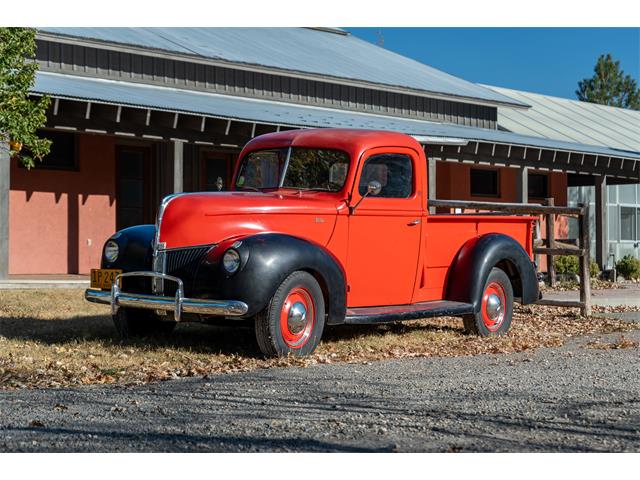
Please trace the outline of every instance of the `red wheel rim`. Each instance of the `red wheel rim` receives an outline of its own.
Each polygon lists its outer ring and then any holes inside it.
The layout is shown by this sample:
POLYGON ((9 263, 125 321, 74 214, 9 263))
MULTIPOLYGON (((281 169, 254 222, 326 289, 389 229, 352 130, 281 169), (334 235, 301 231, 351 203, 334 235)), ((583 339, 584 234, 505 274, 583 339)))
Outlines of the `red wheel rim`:
POLYGON ((312 296, 309 291, 302 287, 295 287, 289 293, 282 306, 280 318, 280 326, 283 340, 288 347, 296 349, 305 345, 309 339, 313 330, 315 323, 315 307, 312 296))
POLYGON ((503 286, 496 282, 491 282, 485 289, 482 300, 482 316, 484 325, 488 330, 493 332, 498 330, 504 322, 506 305, 506 295, 503 286))

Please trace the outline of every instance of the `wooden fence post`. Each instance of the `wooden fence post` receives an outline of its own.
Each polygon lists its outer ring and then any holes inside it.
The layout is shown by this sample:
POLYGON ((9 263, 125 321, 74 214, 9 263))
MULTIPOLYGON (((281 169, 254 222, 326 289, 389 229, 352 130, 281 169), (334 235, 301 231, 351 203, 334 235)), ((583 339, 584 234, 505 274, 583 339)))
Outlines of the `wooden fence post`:
MULTIPOLYGON (((548 213, 545 215, 546 221, 546 229, 547 247, 551 249, 556 248, 555 239, 555 217, 553 213, 548 213)), ((548 282, 551 288, 556 287, 556 282, 555 263, 553 255, 546 255, 547 263, 547 272, 548 282)), ((552 207, 554 206, 554 198, 547 198, 545 204, 552 207)))
POLYGON ((582 250, 582 254, 579 258, 580 290, 580 302, 582 303, 581 314, 584 316, 591 316, 590 269, 590 246, 589 223, 589 205, 580 203, 579 206, 583 211, 579 216, 579 235, 580 247, 582 250))

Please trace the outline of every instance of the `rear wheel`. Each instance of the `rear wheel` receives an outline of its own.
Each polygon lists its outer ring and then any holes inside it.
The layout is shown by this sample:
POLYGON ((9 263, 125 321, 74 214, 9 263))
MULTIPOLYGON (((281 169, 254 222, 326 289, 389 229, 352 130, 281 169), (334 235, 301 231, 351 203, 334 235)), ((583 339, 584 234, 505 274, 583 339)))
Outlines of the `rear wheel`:
POLYGON ((469 333, 475 334, 481 336, 491 336, 504 335, 509 329, 511 324, 513 309, 513 289, 510 280, 504 271, 498 268, 493 268, 490 273, 484 285, 480 306, 480 311, 475 314, 464 316, 463 318, 465 330, 469 333))
POLYGON ((171 333, 177 324, 172 321, 162 321, 161 317, 148 310, 124 308, 118 308, 117 314, 112 316, 117 331, 120 337, 124 339, 135 337, 141 337, 155 335, 167 335, 171 333))
POLYGON ((319 343, 324 328, 325 306, 322 291, 316 279, 308 273, 303 271, 296 271, 287 277, 277 289, 267 308, 258 314, 255 319, 255 332, 258 345, 265 356, 271 357, 292 355, 297 356, 303 356, 311 354, 319 343))

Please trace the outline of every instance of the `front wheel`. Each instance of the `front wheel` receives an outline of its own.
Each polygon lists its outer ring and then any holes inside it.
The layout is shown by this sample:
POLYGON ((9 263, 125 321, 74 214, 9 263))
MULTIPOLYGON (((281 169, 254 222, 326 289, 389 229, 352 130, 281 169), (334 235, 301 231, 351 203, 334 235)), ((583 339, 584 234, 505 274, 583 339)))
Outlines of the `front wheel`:
POLYGON ((258 314, 255 319, 255 332, 258 345, 263 354, 268 357, 285 356, 289 355, 298 356, 305 356, 311 354, 319 344, 325 323, 325 307, 323 294, 319 284, 313 276, 303 271, 296 271, 287 277, 277 289, 267 308, 258 314))
POLYGON ((479 312, 471 315, 467 315, 463 317, 465 330, 470 333, 485 337, 502 335, 506 334, 510 327, 512 318, 513 308, 513 289, 510 281, 505 272, 501 269, 493 267, 484 285, 479 312))

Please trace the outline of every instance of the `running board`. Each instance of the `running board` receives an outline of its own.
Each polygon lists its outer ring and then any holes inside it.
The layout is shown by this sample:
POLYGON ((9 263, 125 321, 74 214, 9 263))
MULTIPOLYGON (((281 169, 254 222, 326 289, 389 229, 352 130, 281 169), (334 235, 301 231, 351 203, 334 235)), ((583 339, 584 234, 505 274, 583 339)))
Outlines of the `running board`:
POLYGON ((443 301, 432 301, 406 305, 373 307, 359 307, 347 309, 345 324, 370 324, 391 322, 409 320, 443 316, 460 316, 475 313, 471 304, 459 302, 441 300, 443 301))

